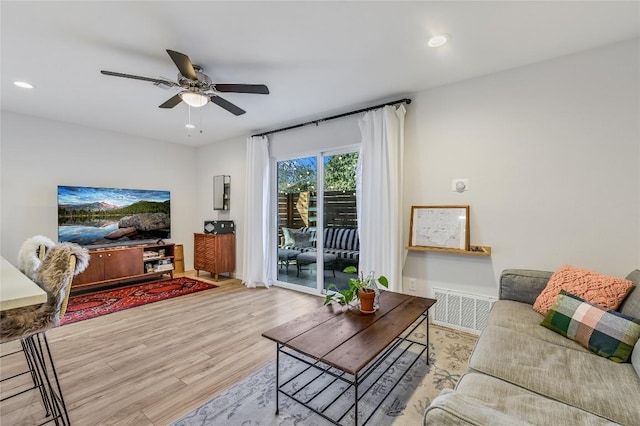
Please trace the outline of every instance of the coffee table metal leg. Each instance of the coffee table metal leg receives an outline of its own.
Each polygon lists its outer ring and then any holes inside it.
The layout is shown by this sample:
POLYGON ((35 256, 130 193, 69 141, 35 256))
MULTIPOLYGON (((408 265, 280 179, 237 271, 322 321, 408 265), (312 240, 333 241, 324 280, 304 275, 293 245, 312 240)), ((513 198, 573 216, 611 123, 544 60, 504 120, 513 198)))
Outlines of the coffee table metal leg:
POLYGON ((426 365, 429 365, 429 349, 430 351, 429 344, 429 326, 428 311, 427 309, 426 316, 427 314, 426 323, 426 342, 427 346, 426 353, 426 365))
POLYGON ((354 426, 358 426, 358 377, 357 373, 354 377, 354 384, 355 404, 355 415, 354 426))
POLYGON ((276 373, 275 377, 276 385, 276 390, 275 388, 276 396, 275 398, 276 402, 276 409, 275 414, 278 415, 279 413, 279 359, 280 347, 278 343, 276 343, 276 373))

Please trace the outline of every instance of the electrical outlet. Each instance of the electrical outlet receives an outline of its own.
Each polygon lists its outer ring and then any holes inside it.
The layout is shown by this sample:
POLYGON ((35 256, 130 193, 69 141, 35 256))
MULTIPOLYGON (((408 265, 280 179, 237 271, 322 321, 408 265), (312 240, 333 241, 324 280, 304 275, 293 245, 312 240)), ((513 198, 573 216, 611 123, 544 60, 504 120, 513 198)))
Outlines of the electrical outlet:
POLYGON ((410 278, 409 281, 409 290, 415 292, 416 290, 416 279, 414 278, 410 278))

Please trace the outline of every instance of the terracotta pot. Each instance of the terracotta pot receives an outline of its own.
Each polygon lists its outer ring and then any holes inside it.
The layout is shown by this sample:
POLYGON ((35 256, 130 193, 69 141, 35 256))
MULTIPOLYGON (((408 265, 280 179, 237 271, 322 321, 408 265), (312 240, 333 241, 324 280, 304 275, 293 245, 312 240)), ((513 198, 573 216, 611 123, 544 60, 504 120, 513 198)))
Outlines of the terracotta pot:
POLYGON ((360 311, 366 314, 370 314, 375 312, 374 305, 375 295, 375 291, 368 289, 363 290, 359 290, 358 295, 360 302, 360 311))

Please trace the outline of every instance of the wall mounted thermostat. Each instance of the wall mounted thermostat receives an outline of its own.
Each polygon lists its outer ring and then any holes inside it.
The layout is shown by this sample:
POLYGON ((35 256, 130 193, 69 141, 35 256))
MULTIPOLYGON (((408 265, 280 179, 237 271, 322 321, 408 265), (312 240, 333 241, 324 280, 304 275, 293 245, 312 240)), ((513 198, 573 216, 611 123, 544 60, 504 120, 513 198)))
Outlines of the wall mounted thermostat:
POLYGON ((469 190, 469 179, 453 179, 452 182, 451 190, 455 192, 461 193, 469 190))

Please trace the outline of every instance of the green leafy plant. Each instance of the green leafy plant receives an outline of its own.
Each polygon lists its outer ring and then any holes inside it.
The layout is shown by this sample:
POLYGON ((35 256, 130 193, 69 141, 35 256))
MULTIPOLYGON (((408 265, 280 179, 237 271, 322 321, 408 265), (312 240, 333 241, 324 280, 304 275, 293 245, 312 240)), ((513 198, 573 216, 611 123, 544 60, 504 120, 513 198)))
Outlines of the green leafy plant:
MULTIPOLYGON (((335 284, 331 283, 327 288, 328 291, 335 290, 335 293, 327 294, 324 303, 325 305, 336 302, 342 305, 349 304, 354 300, 358 298, 358 291, 363 290, 372 289, 376 282, 388 289, 388 279, 382 275, 375 279, 371 273, 365 277, 362 271, 360 275, 355 278, 351 278, 348 280, 349 288, 345 290, 338 289, 335 284)), ((346 273, 358 273, 356 266, 348 266, 342 271, 346 273)))

